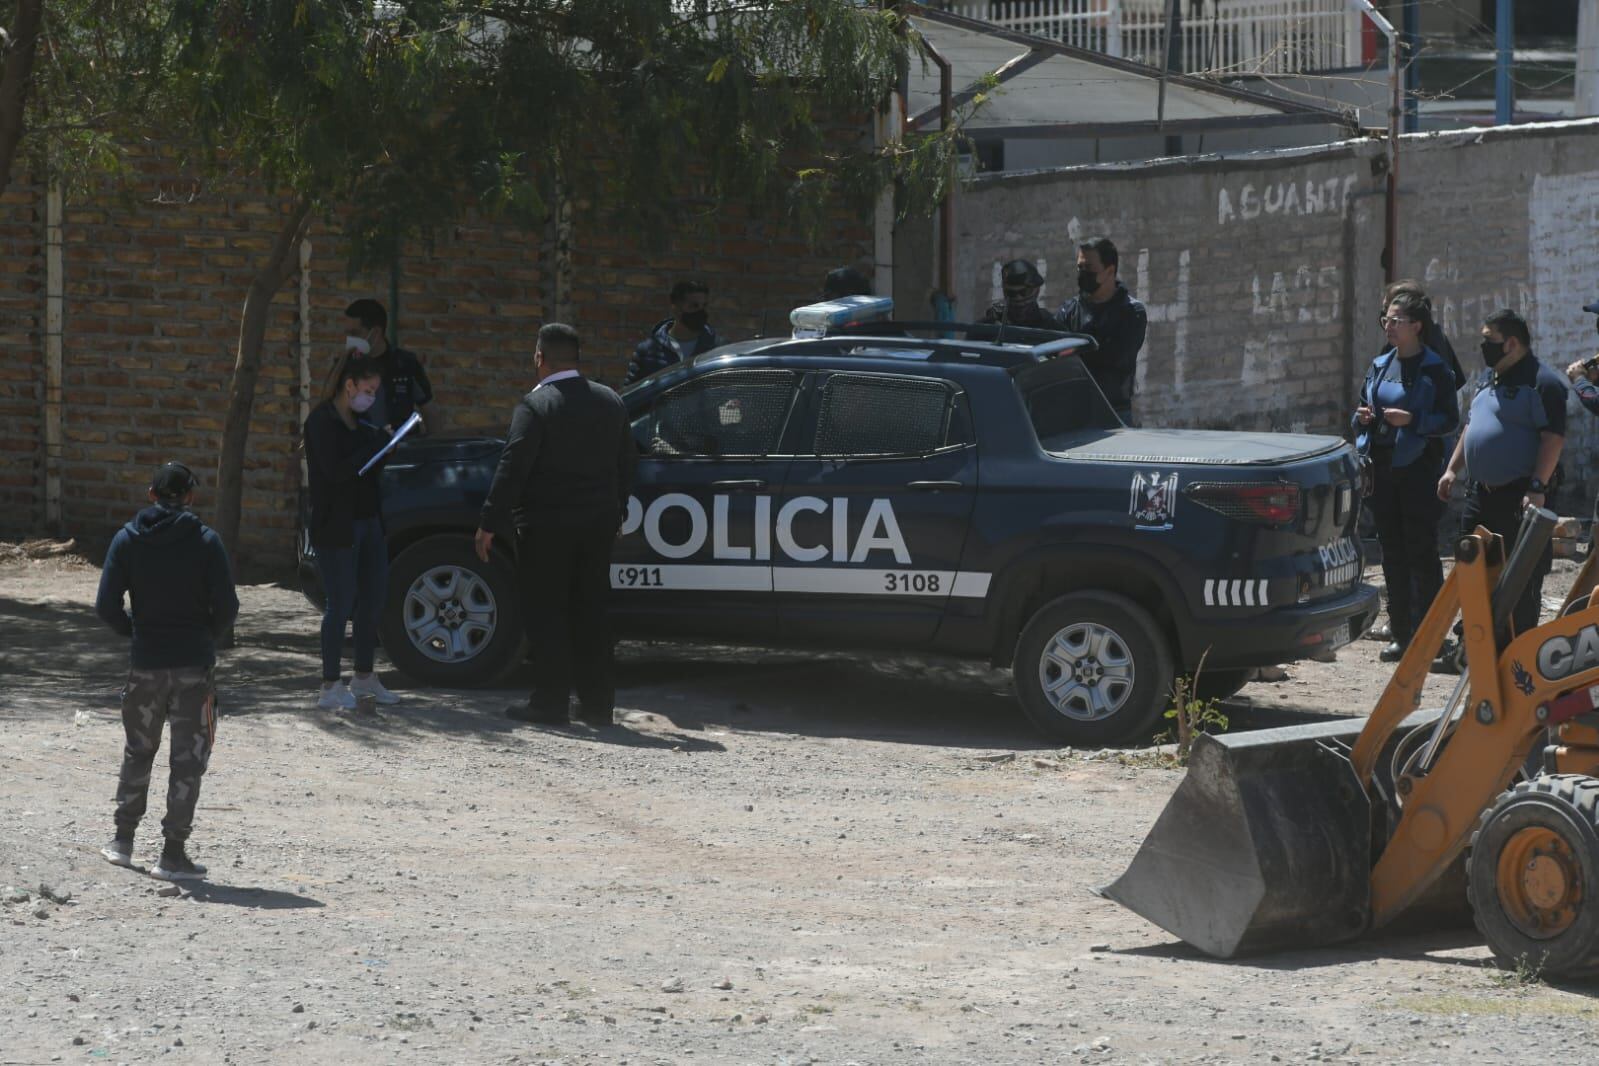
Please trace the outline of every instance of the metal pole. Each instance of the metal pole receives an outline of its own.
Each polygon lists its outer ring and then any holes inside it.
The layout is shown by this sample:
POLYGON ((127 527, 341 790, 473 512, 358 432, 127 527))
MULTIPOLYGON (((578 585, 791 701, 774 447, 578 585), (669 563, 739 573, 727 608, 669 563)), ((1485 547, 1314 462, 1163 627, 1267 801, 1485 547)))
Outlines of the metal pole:
POLYGON ((1175 50, 1177 46, 1176 31, 1179 16, 1178 11, 1178 0, 1168 0, 1162 66, 1158 90, 1157 115, 1157 128, 1164 128, 1164 109, 1168 76, 1174 63, 1175 50))
POLYGON ((1419 0, 1406 0, 1402 9, 1403 27, 1404 78, 1406 93, 1404 104, 1404 132, 1417 132, 1419 128, 1419 105, 1417 95, 1420 85, 1420 69, 1417 60, 1419 49, 1419 0))
POLYGON ((1496 124, 1505 125, 1513 122, 1514 104, 1514 87, 1511 77, 1514 41, 1514 0, 1497 0, 1496 11, 1496 23, 1495 118, 1496 124))
POLYGON ((1398 36, 1391 22, 1378 11, 1369 0, 1349 0, 1350 5, 1360 10, 1387 39, 1391 96, 1388 127, 1389 161, 1386 181, 1385 242, 1384 257, 1385 281, 1392 283, 1398 276, 1397 246, 1398 218, 1399 129, 1403 99, 1398 52, 1399 48, 1398 36))
POLYGON ((387 337, 389 345, 399 347, 399 332, 400 309, 399 284, 400 270, 397 256, 395 261, 391 263, 387 337))
MULTIPOLYGON (((939 281, 942 297, 952 306, 955 298, 953 290, 953 242, 955 185, 957 180, 956 163, 952 161, 944 195, 940 203, 938 253, 939 281)), ((940 71, 940 129, 947 133, 953 121, 953 108, 952 65, 925 36, 922 42, 926 52, 940 71)))

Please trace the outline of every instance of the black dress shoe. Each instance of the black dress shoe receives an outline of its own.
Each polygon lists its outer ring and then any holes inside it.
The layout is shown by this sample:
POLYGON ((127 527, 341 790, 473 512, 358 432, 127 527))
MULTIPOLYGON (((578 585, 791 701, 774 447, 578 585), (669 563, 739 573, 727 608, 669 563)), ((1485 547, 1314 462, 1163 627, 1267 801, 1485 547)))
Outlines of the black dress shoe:
POLYGON ((549 711, 538 711, 524 704, 506 706, 504 713, 505 717, 515 721, 538 724, 566 724, 566 714, 549 711))
POLYGON ((609 708, 602 711, 595 709, 583 708, 581 704, 575 720, 595 728, 605 728, 614 725, 614 710, 609 708))
POLYGON ((1395 641, 1385 646, 1379 654, 1379 660, 1383 662, 1397 662, 1402 658, 1405 651, 1405 645, 1395 641))

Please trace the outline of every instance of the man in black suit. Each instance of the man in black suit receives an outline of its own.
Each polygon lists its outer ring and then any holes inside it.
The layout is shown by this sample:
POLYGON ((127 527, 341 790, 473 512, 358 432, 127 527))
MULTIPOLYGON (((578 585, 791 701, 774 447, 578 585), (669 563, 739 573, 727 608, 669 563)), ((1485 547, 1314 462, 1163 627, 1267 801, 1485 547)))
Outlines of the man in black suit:
POLYGON ((551 322, 540 329, 534 357, 538 383, 518 404, 475 534, 477 555, 487 563, 493 546, 495 529, 517 529, 517 558, 535 675, 527 706, 508 708, 507 716, 520 721, 566 723, 570 692, 577 691, 580 719, 595 726, 610 726, 614 708, 611 637, 607 625, 610 552, 625 514, 636 457, 625 405, 616 392, 579 374, 579 336, 571 326, 551 322))

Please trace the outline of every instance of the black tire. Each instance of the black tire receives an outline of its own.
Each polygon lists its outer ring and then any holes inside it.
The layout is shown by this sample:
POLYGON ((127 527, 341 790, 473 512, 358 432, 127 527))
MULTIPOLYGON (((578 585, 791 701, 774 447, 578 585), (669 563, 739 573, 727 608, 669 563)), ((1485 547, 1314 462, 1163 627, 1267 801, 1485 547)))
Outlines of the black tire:
POLYGON ((1503 964, 1554 976, 1581 976, 1599 973, 1599 779, 1581 775, 1548 775, 1519 783, 1503 794, 1485 814, 1470 847, 1468 893, 1477 926, 1497 959, 1503 964))
POLYGON ((1052 739, 1073 746, 1099 746, 1148 740, 1166 707, 1174 667, 1169 642, 1149 613, 1126 597, 1111 592, 1089 591, 1067 594, 1048 603, 1031 617, 1018 639, 1013 664, 1013 684, 1022 709, 1035 726, 1052 739), (1059 637, 1074 645, 1082 635, 1110 634, 1106 664, 1090 653, 1074 660, 1087 671, 1077 682, 1067 682, 1072 692, 1062 709, 1045 688, 1060 678, 1062 657, 1045 657, 1059 637), (1123 658, 1131 666, 1129 683, 1120 666, 1123 658), (1092 706, 1097 690, 1100 707, 1092 706))
POLYGON ((438 535, 422 540, 402 551, 391 563, 387 602, 380 623, 381 642, 389 659, 400 672, 421 683, 449 689, 490 685, 514 664, 523 640, 523 622, 516 575, 512 561, 496 550, 487 565, 477 558, 470 535, 438 535), (451 572, 460 581, 452 590, 457 597, 444 603, 448 613, 430 633, 426 626, 430 601, 439 597, 451 572))
POLYGON ((1203 700, 1225 700, 1237 694, 1247 683, 1252 670, 1246 668, 1221 670, 1205 669, 1201 671, 1196 688, 1196 698, 1203 700))

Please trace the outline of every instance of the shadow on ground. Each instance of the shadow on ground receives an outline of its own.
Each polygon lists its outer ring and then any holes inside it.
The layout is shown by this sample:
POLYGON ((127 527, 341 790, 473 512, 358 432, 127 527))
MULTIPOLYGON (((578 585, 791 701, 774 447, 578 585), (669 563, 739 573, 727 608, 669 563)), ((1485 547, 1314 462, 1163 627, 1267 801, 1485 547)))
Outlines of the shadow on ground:
MULTIPOLYGON (((1022 715, 1012 695, 1008 674, 979 663, 929 657, 763 650, 719 645, 624 643, 618 651, 618 711, 647 713, 630 728, 594 738, 595 742, 709 751, 723 747, 695 735, 709 730, 781 733, 933 746, 1052 750, 1062 745, 1038 732, 1022 715)), ((235 647, 224 652, 216 673, 223 716, 290 715, 372 747, 400 746, 437 735, 481 736, 499 743, 527 739, 502 711, 523 699, 531 680, 524 665, 491 689, 447 690, 420 688, 390 671, 383 680, 406 701, 375 715, 322 713, 314 705, 319 673, 315 614, 297 601, 247 587, 235 647)), ((68 706, 114 714, 127 669, 128 642, 107 630, 86 603, 43 604, 0 597, 0 676, 7 678, 0 703, 8 712, 56 714, 68 706)), ((1307 709, 1229 703, 1233 731, 1285 725, 1323 716, 1307 709)))
POLYGON ((207 881, 185 882, 186 892, 194 901, 263 910, 308 909, 319 909, 326 905, 322 902, 310 897, 282 891, 252 886, 234 886, 207 881))

